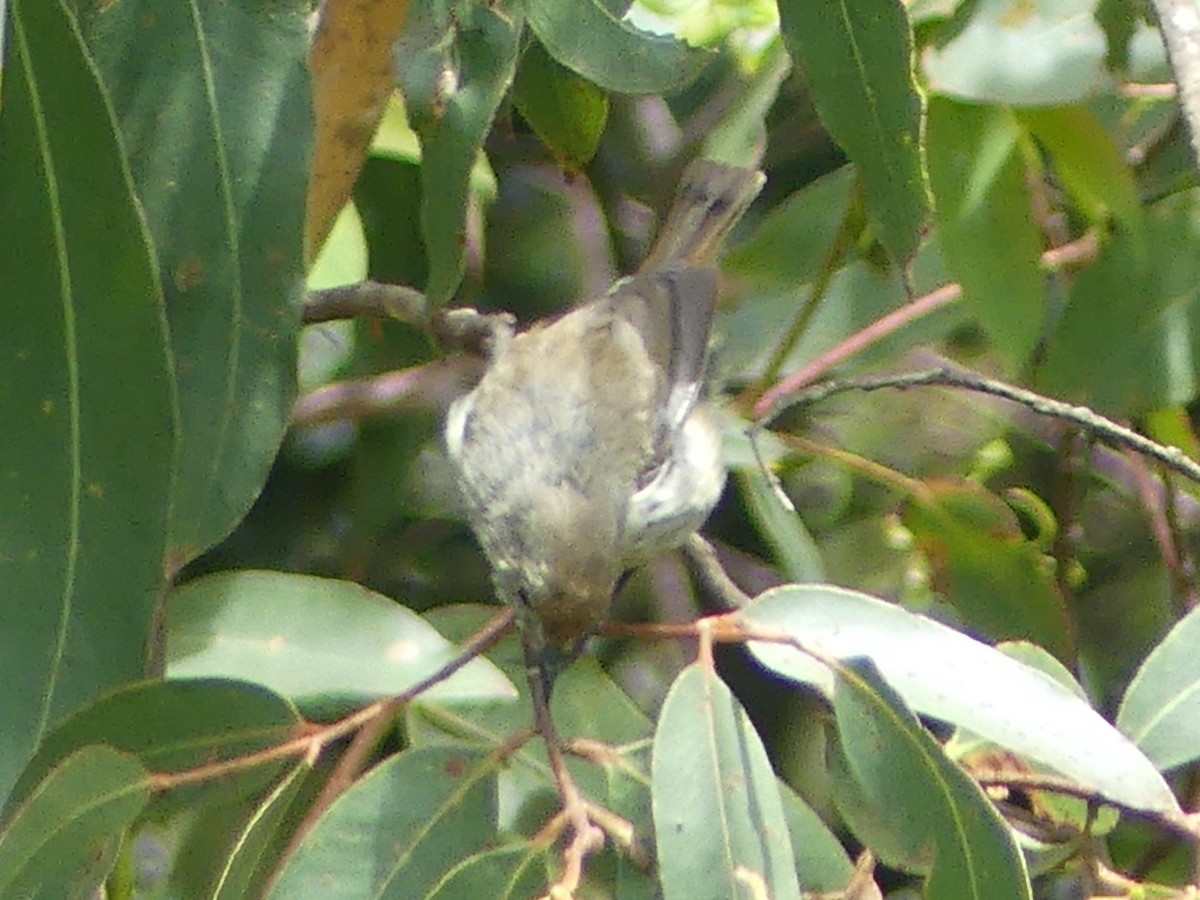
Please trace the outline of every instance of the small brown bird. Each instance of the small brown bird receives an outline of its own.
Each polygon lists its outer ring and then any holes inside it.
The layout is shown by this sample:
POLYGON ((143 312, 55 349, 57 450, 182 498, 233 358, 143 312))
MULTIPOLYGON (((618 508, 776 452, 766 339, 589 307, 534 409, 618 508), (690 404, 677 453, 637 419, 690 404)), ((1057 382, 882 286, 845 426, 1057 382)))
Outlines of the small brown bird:
POLYGON ((620 574, 659 553, 676 546, 703 523, 718 500, 725 478, 719 433, 701 401, 707 371, 709 339, 718 295, 718 277, 714 262, 722 242, 763 187, 762 173, 699 160, 688 166, 655 245, 635 275, 617 282, 605 295, 520 334, 498 334, 489 365, 476 388, 453 404, 446 423, 446 445, 457 468, 467 517, 491 565, 498 594, 516 607, 527 647, 568 656, 606 621, 620 574))

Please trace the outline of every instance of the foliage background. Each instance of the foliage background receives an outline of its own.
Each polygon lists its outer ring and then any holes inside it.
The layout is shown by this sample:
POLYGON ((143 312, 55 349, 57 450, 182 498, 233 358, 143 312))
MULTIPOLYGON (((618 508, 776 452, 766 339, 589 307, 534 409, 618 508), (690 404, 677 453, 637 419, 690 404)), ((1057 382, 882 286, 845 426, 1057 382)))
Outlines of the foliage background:
MULTIPOLYGON (((760 596, 738 627, 780 629, 826 656, 816 670, 764 649, 604 637, 555 692, 558 728, 576 742, 583 791, 633 827, 636 840, 589 859, 584 896, 729 896, 842 890, 952 898, 1181 889, 1195 879, 1194 778, 1200 711, 1195 710, 1195 485, 1063 422, 966 390, 848 393, 784 414, 760 446, 797 512, 780 505, 743 434, 772 398, 826 377, 944 367, 984 373, 1089 407, 1196 458, 1198 197, 1192 151, 1152 12, 1132 2, 692 3, 612 3, 328 3, 314 38, 308 2, 0 2, 0 290, 7 316, 0 351, 0 777, 0 896, 166 897, 225 896, 395 896, 537 896, 557 875, 552 784, 528 727, 519 659, 506 643, 409 704, 337 803, 339 761, 353 733, 398 711, 373 706, 430 676, 487 617, 487 569, 460 519, 437 439, 441 411, 471 373, 395 295, 393 313, 303 325, 309 292, 368 279, 420 289, 420 303, 510 311, 527 323, 599 292, 638 263, 683 166, 696 154, 767 170, 768 187, 726 254, 716 391, 728 420, 729 489, 707 529, 726 571, 752 596, 781 583, 813 585, 760 596), (1104 812, 1019 780, 1052 770, 1104 812), (851 853, 865 846, 884 864, 852 878, 851 853), (965 774, 1011 785, 995 804, 965 774), (1010 640, 1004 655, 930 625, 931 619, 990 644, 1010 640), (656 879, 637 864, 651 842, 660 854, 656 879)), ((676 556, 640 571, 618 601, 619 620, 690 622, 711 608, 676 556)))

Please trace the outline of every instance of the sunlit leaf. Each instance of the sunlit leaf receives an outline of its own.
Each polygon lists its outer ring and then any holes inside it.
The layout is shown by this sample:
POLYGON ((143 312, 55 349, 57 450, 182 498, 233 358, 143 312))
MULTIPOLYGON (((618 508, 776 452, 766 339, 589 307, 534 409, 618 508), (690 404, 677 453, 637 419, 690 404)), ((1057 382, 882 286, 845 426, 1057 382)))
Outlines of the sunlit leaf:
MULTIPOLYGON (((784 586, 761 595, 741 614, 749 625, 783 632, 837 658, 869 657, 885 679, 915 711, 965 728, 978 736, 1038 762, 1106 797, 1131 807, 1160 812, 1176 811, 1178 802, 1150 761, 1128 740, 1070 690, 1048 676, 950 628, 864 594, 828 586, 784 586)), ((831 696, 835 679, 829 669, 795 649, 778 644, 754 642, 749 646, 756 657, 771 670, 814 686, 831 696)))
POLYGON ((761 897, 800 898, 787 826, 775 778, 761 741, 741 706, 711 668, 694 663, 677 678, 664 703, 655 737, 652 769, 654 817, 660 876, 665 900, 680 898, 724 900, 761 897))
MULTIPOLYGON (((257 682, 305 706, 327 713, 366 701, 399 694, 435 672, 456 656, 458 650, 417 615, 388 599, 349 582, 277 573, 247 571, 213 575, 187 583, 170 598, 167 628, 167 656, 169 677, 225 677, 257 682)), ((447 702, 466 699, 512 699, 515 695, 509 682, 486 660, 477 659, 426 693, 427 699, 447 702)))

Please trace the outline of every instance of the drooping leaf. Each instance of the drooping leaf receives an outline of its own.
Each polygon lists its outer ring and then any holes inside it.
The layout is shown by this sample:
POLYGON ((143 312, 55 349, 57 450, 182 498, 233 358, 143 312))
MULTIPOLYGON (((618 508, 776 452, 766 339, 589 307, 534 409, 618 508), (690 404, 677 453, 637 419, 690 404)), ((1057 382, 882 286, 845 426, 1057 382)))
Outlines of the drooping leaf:
POLYGON ((514 78, 523 18, 518 11, 464 0, 435 0, 413 11, 397 45, 398 74, 411 124, 421 140, 421 226, 429 264, 429 278, 424 292, 435 306, 446 302, 458 288, 465 266, 466 226, 471 172, 502 97, 514 78))
POLYGON ((668 694, 656 730, 652 768, 654 821, 661 883, 665 900, 680 898, 724 900, 761 897, 799 898, 799 887, 778 785, 761 741, 741 706, 713 670, 696 663, 682 671, 668 694))
POLYGON ((780 794, 793 848, 797 873, 806 890, 810 892, 833 892, 844 889, 854 873, 854 867, 837 837, 810 806, 803 801, 792 788, 780 781, 780 794))
POLYGON ((19 806, 9 810, 0 829, 0 896, 33 900, 55 900, 90 897, 110 872, 125 833, 150 799, 150 777, 135 759, 104 746, 84 746, 47 773, 19 806))
POLYGON ((275 871, 279 861, 269 854, 272 844, 303 784, 304 776, 312 770, 309 764, 302 762, 293 766, 291 770, 251 811, 234 834, 228 854, 222 859, 220 868, 209 872, 212 880, 207 887, 213 900, 232 900, 261 895, 265 880, 275 871))
POLYGON ((572 172, 580 170, 594 155, 607 120, 608 97, 594 84, 554 61, 536 41, 524 53, 514 81, 513 92, 516 107, 560 165, 572 172))
POLYGON ((1200 378, 1197 352, 1200 344, 1196 323, 1200 310, 1200 191, 1193 190, 1163 200, 1149 207, 1144 236, 1120 232, 1102 246, 1098 260, 1079 272, 1068 287, 1066 306, 1048 340, 1046 355, 1038 375, 1039 389, 1121 418, 1169 405, 1186 404, 1196 396, 1200 378))
MULTIPOLYGON (((49 733, 13 791, 14 801, 26 796, 54 765, 83 745, 104 744, 136 758, 146 770, 157 773, 179 772, 263 750, 299 735, 303 723, 290 703, 258 686, 214 680, 144 681, 119 688, 69 717, 49 733)), ((273 777, 278 762, 269 763, 267 778, 273 777)))
POLYGON ((1048 151, 1057 175, 1078 206, 1092 222, 1103 227, 1111 220, 1132 236, 1142 238, 1143 217, 1133 173, 1116 144, 1092 111, 1081 105, 1070 106, 1017 110, 1017 118, 1048 151))
POLYGON ((852 3, 806 2, 802 0, 784 0, 779 4, 783 39, 794 61, 803 69, 823 124, 856 165, 864 185, 868 210, 880 240, 898 266, 904 264, 915 253, 929 208, 929 198, 921 155, 922 100, 914 79, 912 33, 904 5, 896 0, 858 0, 852 3))
POLYGON ((112 113, 77 29, 59 0, 22 1, 9 6, 7 51, 0 91, 0 288, 6 315, 0 365, 0 491, 0 630, 8 637, 0 654, 0 797, 5 796, 45 730, 100 692, 143 675, 154 612, 161 591, 176 425, 168 338, 152 248, 138 207, 112 113))
POLYGON ((258 497, 289 420, 293 403, 298 312, 304 285, 303 231, 313 126, 306 62, 308 0, 200 0, 163 6, 153 0, 84 0, 80 14, 83 31, 116 108, 138 194, 156 244, 179 385, 182 445, 175 472, 168 566, 171 573, 228 533, 258 497))
POLYGON ((1200 758, 1200 658, 1195 651, 1200 637, 1200 610, 1194 610, 1175 625, 1145 660, 1125 692, 1117 718, 1117 724, 1147 755, 1164 772, 1200 758))
POLYGON ((1003 109, 971 106, 937 98, 930 103, 927 130, 927 141, 930 179, 935 197, 937 240, 952 276, 963 285, 964 301, 999 348, 1013 370, 1024 364, 1039 337, 1045 313, 1045 284, 1040 265, 1041 237, 1031 215, 1023 165, 1018 146, 1020 131, 1010 112, 1003 109))
POLYGON ((838 745, 870 811, 877 819, 871 828, 891 833, 891 845, 901 848, 904 864, 927 875, 923 895, 931 900, 949 900, 1032 897, 1028 875, 1009 828, 978 785, 949 758, 868 660, 849 660, 838 674, 832 702, 840 739, 838 745))
POLYGON ((742 468, 737 474, 738 482, 745 494, 749 511, 778 560, 781 570, 788 579, 799 582, 819 582, 824 580, 824 567, 816 542, 795 510, 785 506, 775 492, 761 466, 752 465, 742 468))

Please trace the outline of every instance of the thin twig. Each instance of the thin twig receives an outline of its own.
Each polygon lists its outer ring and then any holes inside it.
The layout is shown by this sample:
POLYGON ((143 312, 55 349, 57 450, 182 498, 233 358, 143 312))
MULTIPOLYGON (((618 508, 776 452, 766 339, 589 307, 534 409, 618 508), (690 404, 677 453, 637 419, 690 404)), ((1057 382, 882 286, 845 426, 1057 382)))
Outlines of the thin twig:
MULTIPOLYGON (((980 783, 1049 791, 1082 798, 1092 803, 1111 806, 1132 817, 1158 825, 1195 842, 1200 841, 1200 814, 1142 809, 1116 801, 1095 790, 1058 776, 1020 773, 1011 775, 979 777, 980 783)), ((797 638, 786 630, 749 625, 737 614, 725 614, 700 620, 691 624, 691 634, 700 638, 702 655, 707 642, 730 643, 765 642, 789 647, 808 656, 834 671, 848 674, 848 670, 841 659, 797 638)))
POLYGON ((149 781, 153 790, 163 791, 214 780, 232 772, 241 771, 279 760, 303 755, 313 761, 326 746, 380 718, 384 720, 425 691, 449 677, 501 638, 512 627, 513 615, 511 609, 505 608, 465 643, 463 651, 432 674, 401 694, 369 705, 327 726, 308 727, 303 735, 265 749, 177 772, 154 773, 149 781))
POLYGON ((310 292, 302 312, 302 323, 309 324, 362 317, 389 318, 420 326, 427 322, 429 309, 427 298, 420 291, 406 286, 366 280, 361 282, 310 292))
POLYGON ((603 831, 592 826, 587 802, 583 798, 568 769, 551 715, 547 690, 548 682, 541 664, 536 661, 537 653, 530 653, 527 644, 527 674, 536 727, 544 742, 551 770, 556 783, 562 804, 562 815, 571 826, 572 836, 563 853, 563 870, 557 882, 551 886, 546 896, 550 900, 568 900, 574 896, 582 880, 584 860, 604 843, 603 831))
POLYGON ((1141 99, 1160 99, 1164 100, 1176 98, 1178 91, 1177 86, 1173 83, 1148 83, 1126 82, 1117 85, 1116 91, 1119 96, 1141 99))
POLYGON ((1170 576, 1176 595, 1176 601, 1180 600, 1178 575, 1179 567, 1178 549, 1167 518, 1164 502, 1164 490, 1170 492, 1169 482, 1159 480, 1140 456, 1130 454, 1129 466, 1140 505, 1147 518, 1150 531, 1162 562, 1170 576))
MULTIPOLYGON (((827 372, 912 323, 961 298, 963 289, 959 283, 951 283, 919 298, 880 318, 821 355, 762 395, 754 405, 754 417, 761 417, 784 402, 788 396, 824 376, 827 372)), ((1043 268, 1053 271, 1092 259, 1098 254, 1098 238, 1094 232, 1088 232, 1082 238, 1044 252, 1041 258, 1043 268)))
POLYGON ((769 410, 758 425, 765 425, 785 409, 795 405, 810 405, 844 392, 936 386, 966 389, 995 396, 1015 402, 1038 414, 1070 423, 1104 443, 1143 454, 1195 482, 1200 483, 1200 466, 1177 448, 1161 445, 1083 406, 1077 406, 972 373, 943 368, 912 373, 833 380, 814 385, 794 393, 783 402, 769 410))
POLYGON ((1174 554, 1175 564, 1171 572, 1176 591, 1180 614, 1186 614, 1195 608, 1200 601, 1197 591, 1195 559, 1185 537, 1179 513, 1179 496, 1173 486, 1169 473, 1162 471, 1160 475, 1162 484, 1163 506, 1163 513, 1174 554))
POLYGON ((423 692, 450 677, 495 644, 512 629, 514 618, 513 609, 506 607, 498 612, 487 624, 464 642, 460 653, 432 674, 401 694, 386 701, 373 705, 374 714, 362 726, 332 772, 293 835, 286 852, 279 858, 288 859, 328 807, 349 787, 363 770, 373 750, 393 723, 393 718, 400 710, 423 692))
POLYGON ((368 378, 335 382, 323 386, 297 399, 292 415, 292 425, 307 426, 336 421, 357 421, 369 417, 413 410, 442 410, 474 385, 482 371, 482 362, 474 357, 459 356, 435 361, 408 369, 390 372, 368 378))

